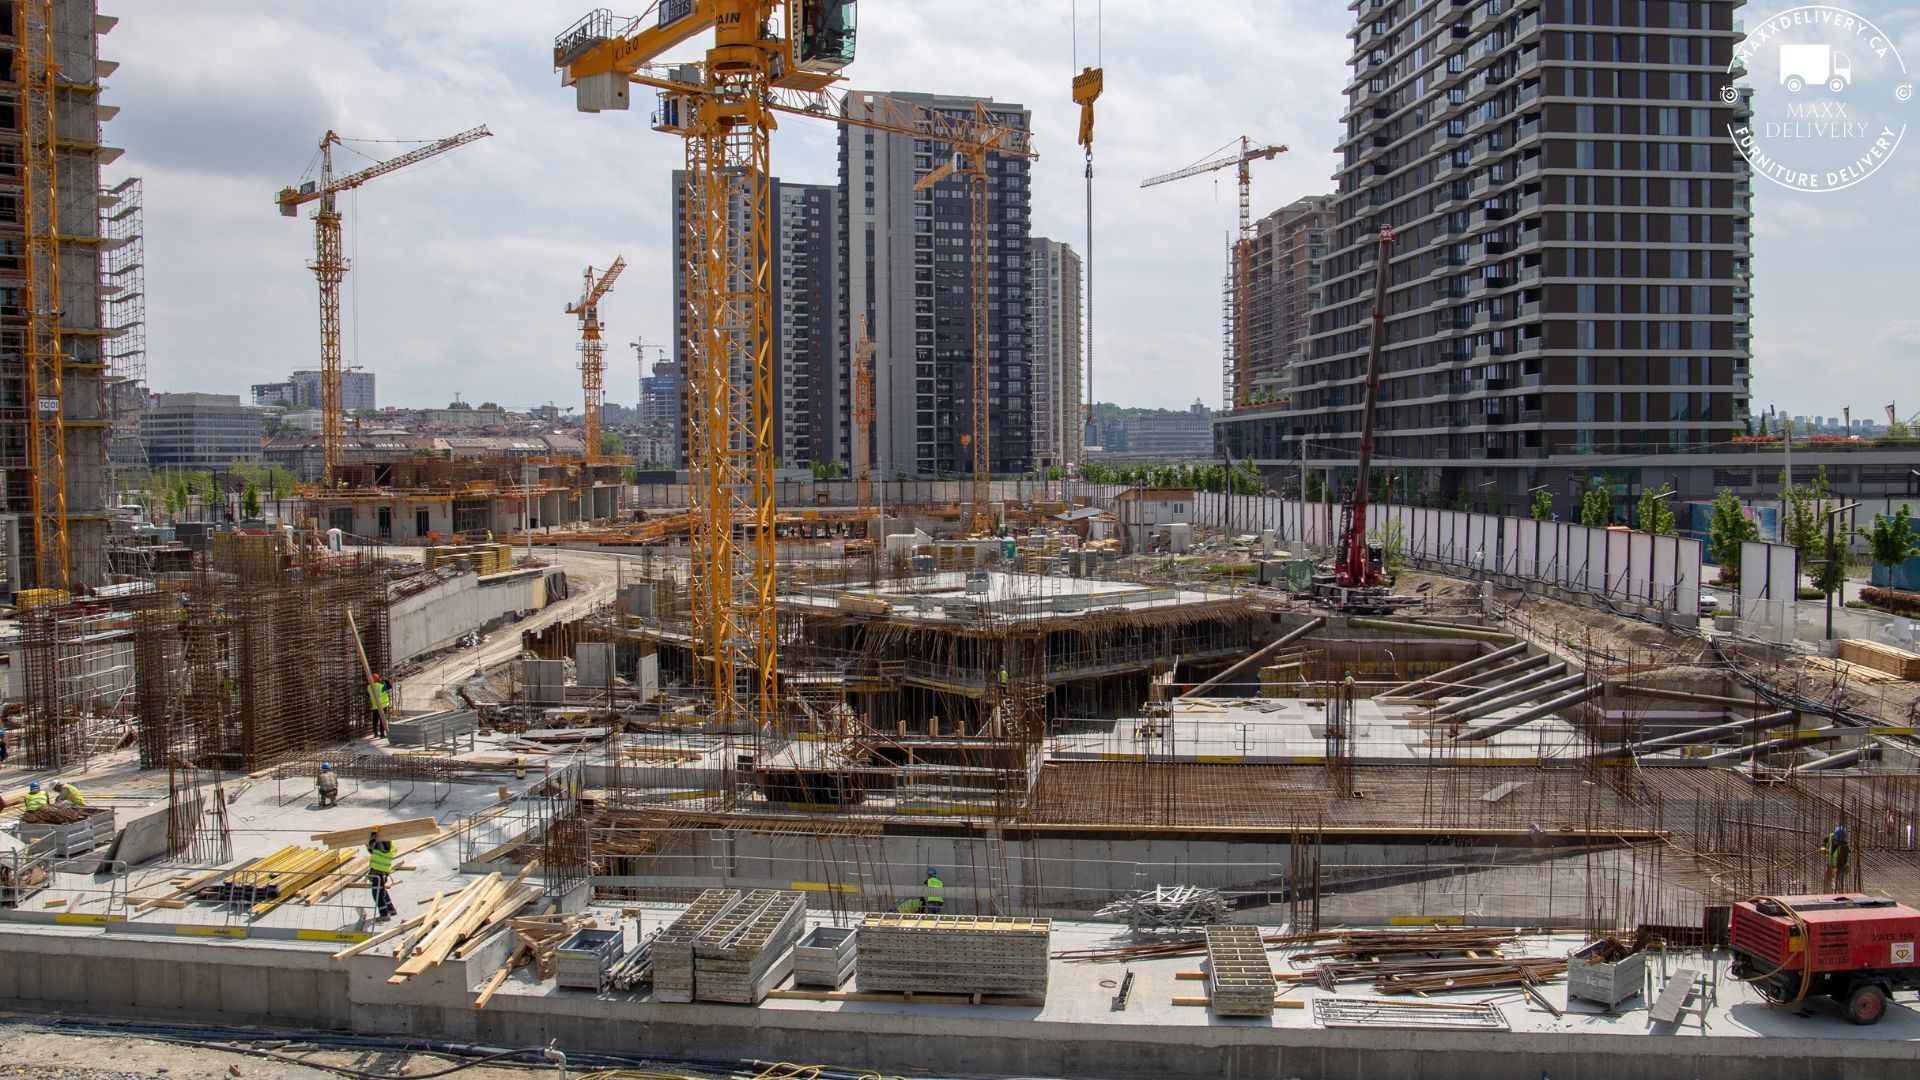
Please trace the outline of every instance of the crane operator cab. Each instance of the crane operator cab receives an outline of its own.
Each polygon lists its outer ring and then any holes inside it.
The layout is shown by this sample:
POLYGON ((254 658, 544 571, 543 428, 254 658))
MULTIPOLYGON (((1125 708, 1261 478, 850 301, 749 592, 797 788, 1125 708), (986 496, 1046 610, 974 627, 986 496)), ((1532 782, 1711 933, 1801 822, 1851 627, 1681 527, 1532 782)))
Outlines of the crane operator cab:
POLYGON ((855 0, 795 0, 791 8, 797 12, 793 21, 794 65, 801 70, 818 73, 836 73, 854 60, 856 31, 855 0))

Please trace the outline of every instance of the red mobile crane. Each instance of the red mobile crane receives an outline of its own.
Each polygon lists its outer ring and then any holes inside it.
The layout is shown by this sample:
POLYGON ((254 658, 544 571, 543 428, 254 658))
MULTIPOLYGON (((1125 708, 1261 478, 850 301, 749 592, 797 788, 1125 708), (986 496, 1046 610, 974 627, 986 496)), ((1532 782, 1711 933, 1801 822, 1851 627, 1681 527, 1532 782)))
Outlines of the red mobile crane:
POLYGON ((1368 540, 1367 517, 1370 491, 1370 474, 1384 332, 1384 286, 1389 251, 1395 239, 1390 226, 1382 226, 1379 233, 1374 284, 1370 348, 1365 381, 1356 479, 1344 507, 1341 533, 1333 560, 1316 574, 1312 591, 1316 600, 1336 611, 1352 613, 1390 613, 1394 608, 1418 602, 1418 598, 1392 595, 1393 579, 1386 568, 1384 545, 1368 540))

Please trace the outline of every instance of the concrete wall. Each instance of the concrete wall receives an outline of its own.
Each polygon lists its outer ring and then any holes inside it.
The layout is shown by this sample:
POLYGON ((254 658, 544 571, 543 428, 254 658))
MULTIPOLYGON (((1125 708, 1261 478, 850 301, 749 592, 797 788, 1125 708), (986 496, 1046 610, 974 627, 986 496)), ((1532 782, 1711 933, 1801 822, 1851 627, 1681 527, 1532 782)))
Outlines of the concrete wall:
POLYGON ((389 618, 392 662, 396 664, 451 645, 461 636, 504 619, 536 611, 546 604, 541 568, 532 568, 484 577, 465 572, 394 603, 389 618))
POLYGON ((330 946, 153 938, 88 929, 0 929, 0 1007, 302 1030, 332 1030, 514 1046, 542 1046, 555 1039, 563 1051, 601 1050, 686 1058, 806 1061, 893 1072, 932 1068, 946 1075, 1035 1075, 1121 1079, 1191 1076, 1264 1080, 1274 1077, 1417 1077, 1423 1080, 1577 1080, 1739 1078, 1743 1080, 1892 1080, 1914 1076, 1920 1044, 1901 1037, 1910 1024, 1899 1009, 1869 1038, 1831 1017, 1807 1019, 1803 1036, 1776 1038, 1649 1033, 1636 1015, 1617 1033, 1507 1033, 1282 1027, 1262 1022, 1164 1016, 1165 986, 1136 987, 1128 1015, 1112 1013, 1094 979, 1119 977, 1115 968, 1056 970, 1047 1009, 784 1002, 761 1007, 644 1002, 626 994, 533 993, 517 978, 481 1012, 471 1006, 473 991, 501 960, 506 935, 401 985, 388 985, 392 959, 370 954, 334 964, 330 946))

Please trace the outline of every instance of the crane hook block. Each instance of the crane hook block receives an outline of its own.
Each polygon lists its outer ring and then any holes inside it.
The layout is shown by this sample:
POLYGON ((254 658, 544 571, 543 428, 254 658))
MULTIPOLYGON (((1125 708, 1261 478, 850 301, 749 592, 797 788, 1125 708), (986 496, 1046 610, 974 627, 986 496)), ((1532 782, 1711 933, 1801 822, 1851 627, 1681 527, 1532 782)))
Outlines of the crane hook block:
POLYGON ((1072 80, 1072 99, 1081 106, 1080 125, 1078 136, 1079 145, 1091 148, 1093 139, 1094 111, 1093 106, 1103 89, 1103 68, 1087 67, 1072 80))

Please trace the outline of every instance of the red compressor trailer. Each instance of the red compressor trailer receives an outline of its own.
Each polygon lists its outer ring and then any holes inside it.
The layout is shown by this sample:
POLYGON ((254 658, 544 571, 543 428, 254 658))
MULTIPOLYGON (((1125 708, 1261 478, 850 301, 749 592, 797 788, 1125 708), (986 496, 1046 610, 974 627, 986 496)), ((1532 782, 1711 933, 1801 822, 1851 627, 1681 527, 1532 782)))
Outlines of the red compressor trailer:
POLYGON ((1855 1024, 1874 1024, 1884 1015, 1891 995, 1897 990, 1920 989, 1920 963, 1916 963, 1916 945, 1920 943, 1920 911, 1890 899, 1859 894, 1758 897, 1732 905, 1730 936, 1734 977, 1754 984, 1774 1004, 1793 1005, 1812 995, 1827 995, 1841 1004, 1848 1019, 1855 1024))

